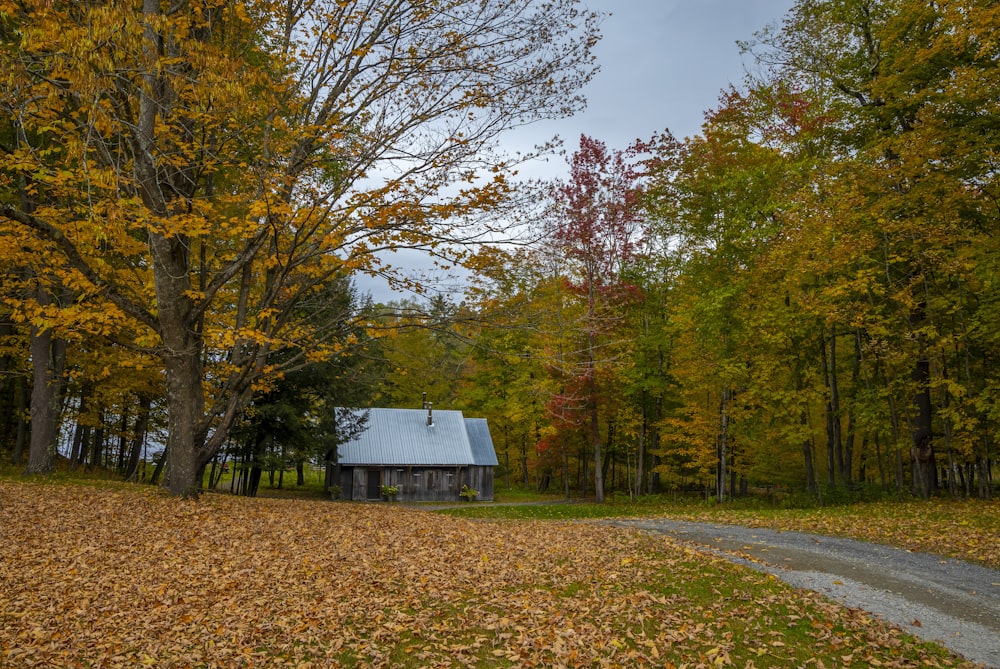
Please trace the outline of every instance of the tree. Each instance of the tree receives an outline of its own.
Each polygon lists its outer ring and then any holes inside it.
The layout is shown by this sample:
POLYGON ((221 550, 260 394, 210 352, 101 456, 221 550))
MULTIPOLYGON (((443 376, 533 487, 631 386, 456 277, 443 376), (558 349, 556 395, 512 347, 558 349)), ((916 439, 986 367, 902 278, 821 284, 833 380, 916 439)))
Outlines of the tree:
POLYGON ((167 381, 169 489, 176 495, 195 495, 198 473, 224 443, 229 429, 255 390, 281 372, 336 355, 344 348, 321 309, 303 317, 298 306, 336 273, 383 271, 377 251, 404 246, 459 260, 463 246, 483 233, 472 215, 499 207, 508 193, 506 160, 491 149, 502 131, 519 124, 574 112, 583 101, 576 92, 594 71, 590 51, 596 40, 596 15, 576 9, 576 0, 540 3, 524 0, 487 6, 470 0, 429 3, 314 0, 297 3, 144 0, 140 7, 115 3, 53 3, 43 0, 4 3, 5 46, 1 67, 11 74, 0 104, 18 132, 18 141, 5 147, 4 179, 29 181, 27 192, 44 195, 32 208, 6 201, 0 207, 0 216, 56 248, 59 260, 43 268, 78 288, 77 304, 96 310, 109 303, 126 326, 113 332, 122 343, 156 354, 167 381))
POLYGON ((625 151, 610 152, 602 142, 581 135, 579 149, 570 157, 570 181, 558 188, 556 218, 553 224, 554 250, 566 259, 566 280, 571 290, 585 305, 582 320, 576 325, 583 339, 580 349, 582 358, 569 376, 567 392, 577 398, 586 417, 590 443, 593 450, 595 493, 598 502, 604 501, 603 462, 599 421, 599 386, 602 374, 611 368, 616 358, 613 336, 622 322, 623 307, 637 298, 637 286, 628 279, 628 269, 635 260, 644 235, 639 156, 650 147, 638 142, 625 151))
POLYGON ((539 490, 549 486, 556 471, 561 471, 564 491, 568 499, 574 483, 570 466, 577 458, 557 407, 565 389, 566 352, 569 345, 568 325, 569 315, 578 311, 578 306, 567 304, 567 287, 561 276, 561 260, 544 248, 544 244, 508 250, 493 249, 484 260, 470 296, 476 318, 472 321, 475 346, 472 351, 470 372, 461 388, 461 406, 487 418, 509 487, 512 478, 527 487, 532 481, 539 490))
POLYGON ((387 372, 375 390, 374 397, 382 407, 416 408, 423 396, 440 408, 450 408, 458 396, 459 387, 456 382, 462 375, 462 369, 468 354, 469 344, 458 326, 464 307, 453 304, 444 296, 436 295, 426 301, 408 300, 392 303, 381 309, 376 309, 377 315, 372 327, 378 330, 382 339, 380 350, 387 372))
MULTIPOLYGON (((851 249, 851 270, 859 280, 853 286, 867 292, 872 305, 865 312, 878 316, 864 325, 891 379, 900 379, 904 395, 893 413, 908 416, 914 491, 926 497, 936 488, 935 434, 949 430, 955 414, 942 415, 932 396, 943 388, 945 398, 972 391, 966 382, 960 390, 947 373, 968 363, 953 355, 953 341, 970 342, 969 320, 948 315, 969 313, 968 296, 985 297, 975 268, 992 250, 991 235, 983 235, 985 221, 996 217, 992 204, 996 186, 996 171, 987 155, 996 150, 995 134, 981 132, 999 83, 993 66, 998 46, 985 35, 995 33, 1000 17, 988 4, 959 0, 933 4, 909 0, 839 0, 828 2, 799 2, 780 31, 764 33, 751 47, 771 68, 768 77, 811 89, 825 104, 830 142, 828 209, 837 226, 837 247, 851 249), (906 359, 905 370, 893 363, 906 359)), ((843 288, 848 282, 844 275, 837 283, 843 288)))
MULTIPOLYGON (((284 467, 290 463, 296 466, 298 486, 303 484, 305 462, 329 465, 336 462, 336 446, 346 440, 351 432, 348 424, 353 417, 344 410, 364 406, 373 392, 380 360, 370 349, 375 343, 366 332, 374 308, 368 299, 359 300, 355 289, 347 277, 335 277, 308 301, 299 306, 303 310, 340 310, 338 339, 348 347, 336 357, 306 365, 282 375, 280 379, 257 391, 238 421, 235 431, 236 446, 227 450, 241 459, 240 471, 245 475, 239 486, 240 494, 255 495, 262 468, 267 466, 273 479, 274 471, 280 472, 278 486, 282 487, 284 467)), ((298 351, 284 351, 275 357, 297 355, 298 351)))

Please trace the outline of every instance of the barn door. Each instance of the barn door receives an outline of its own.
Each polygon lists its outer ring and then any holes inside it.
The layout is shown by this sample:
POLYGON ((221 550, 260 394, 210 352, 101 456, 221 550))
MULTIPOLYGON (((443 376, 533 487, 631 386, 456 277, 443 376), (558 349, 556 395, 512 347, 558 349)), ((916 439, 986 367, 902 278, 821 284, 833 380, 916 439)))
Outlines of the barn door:
POLYGON ((368 470, 366 473, 367 477, 366 484, 366 499, 371 500, 376 500, 381 498, 380 479, 380 470, 368 470))

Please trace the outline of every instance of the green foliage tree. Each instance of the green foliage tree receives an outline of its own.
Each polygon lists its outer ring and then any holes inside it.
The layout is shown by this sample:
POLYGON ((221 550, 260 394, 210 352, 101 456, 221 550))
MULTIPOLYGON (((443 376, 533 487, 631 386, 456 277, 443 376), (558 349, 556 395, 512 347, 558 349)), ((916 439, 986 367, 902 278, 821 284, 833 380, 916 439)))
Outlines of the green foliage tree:
POLYGON ((460 389, 458 382, 463 376, 469 350, 469 339, 462 324, 469 316, 464 306, 453 304, 445 295, 436 295, 426 300, 411 299, 394 302, 376 311, 375 329, 383 340, 379 349, 385 369, 385 374, 375 391, 372 401, 381 406, 401 408, 415 408, 420 406, 423 397, 440 408, 454 408, 460 389))
POLYGON ((996 90, 996 79, 987 63, 995 56, 995 45, 982 37, 996 29, 997 13, 978 2, 921 3, 904 0, 880 2, 847 0, 821 3, 798 3, 780 33, 764 34, 754 47, 774 68, 771 76, 815 91, 829 118, 828 193, 812 193, 826 196, 820 206, 831 226, 830 248, 847 259, 826 292, 843 307, 869 302, 859 319, 862 356, 867 352, 889 383, 897 424, 908 424, 914 490, 926 497, 936 486, 935 433, 948 435, 959 416, 953 413, 952 400, 969 391, 968 384, 955 384, 949 371, 957 368, 954 341, 968 342, 964 312, 971 304, 966 297, 982 293, 974 268, 980 260, 970 249, 989 249, 982 231, 984 196, 988 198, 996 178, 983 152, 996 141, 978 131, 976 119, 989 114, 991 104, 980 96, 996 90), (946 402, 950 408, 936 418, 946 402), (967 84, 977 80, 975 93, 967 84))
MULTIPOLYGON (((228 449, 238 462, 239 484, 231 486, 241 494, 256 496, 262 471, 267 469, 272 479, 278 473, 277 488, 283 487, 285 467, 295 466, 298 485, 304 485, 304 467, 308 463, 330 469, 336 462, 336 447, 354 433, 356 417, 344 410, 367 406, 383 364, 375 350, 379 346, 366 332, 374 308, 368 299, 361 300, 347 277, 336 277, 300 308, 304 311, 319 312, 339 311, 337 318, 322 317, 338 324, 337 340, 345 343, 345 349, 336 357, 302 366, 292 370, 256 393, 238 421, 228 449)), ((327 489, 334 483, 327 477, 324 484, 327 489)), ((295 356, 299 352, 291 351, 283 354, 295 356)))

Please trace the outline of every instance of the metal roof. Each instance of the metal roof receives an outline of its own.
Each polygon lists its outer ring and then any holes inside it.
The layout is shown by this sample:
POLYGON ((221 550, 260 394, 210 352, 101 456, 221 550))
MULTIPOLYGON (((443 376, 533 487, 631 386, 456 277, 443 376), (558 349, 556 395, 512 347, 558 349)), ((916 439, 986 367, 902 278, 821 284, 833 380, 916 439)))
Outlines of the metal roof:
POLYGON ((421 409, 397 409, 375 408, 369 410, 367 428, 354 439, 338 446, 339 462, 344 465, 466 465, 488 463, 491 459, 486 455, 487 443, 481 436, 477 436, 475 454, 470 440, 470 434, 474 429, 477 435, 485 430, 493 465, 498 464, 484 419, 479 419, 483 424, 472 428, 459 410, 432 410, 433 425, 427 426, 428 411, 421 409))
POLYGON ((465 422, 473 458, 473 464, 481 466, 498 466, 498 461, 486 419, 482 418, 466 418, 465 422))

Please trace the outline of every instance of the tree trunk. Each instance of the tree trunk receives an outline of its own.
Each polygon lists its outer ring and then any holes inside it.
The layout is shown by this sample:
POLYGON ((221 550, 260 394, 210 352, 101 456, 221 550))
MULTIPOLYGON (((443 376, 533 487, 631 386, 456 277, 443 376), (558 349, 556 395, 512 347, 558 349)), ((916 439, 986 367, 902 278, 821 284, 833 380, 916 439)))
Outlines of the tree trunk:
MULTIPOLYGON (((799 422, 808 436, 803 439, 802 445, 807 487, 810 494, 818 494, 818 483, 815 469, 814 456, 814 448, 812 432, 809 428, 809 415, 807 404, 799 411, 799 422)), ((794 370, 795 388, 798 393, 802 393, 804 386, 801 365, 797 363, 794 370)))
POLYGON ((934 480, 935 476, 932 437, 932 409, 930 384, 931 376, 930 362, 921 330, 927 319, 926 304, 920 302, 911 312, 909 318, 911 330, 915 335, 919 349, 917 359, 911 373, 914 391, 912 402, 914 410, 911 421, 912 457, 914 478, 913 485, 915 493, 925 499, 929 497, 935 487, 934 480))
POLYGON ((71 468, 75 470, 80 466, 86 463, 90 447, 92 442, 91 435, 91 428, 84 425, 80 431, 80 438, 79 449, 75 449, 75 458, 71 464, 71 468))
POLYGON ((589 374, 588 387, 589 396, 587 402, 589 418, 590 437, 593 451, 595 494, 595 498, 598 503, 604 503, 604 489, 602 453, 600 438, 598 409, 596 393, 595 341, 593 331, 588 336, 588 368, 587 373, 589 374))
POLYGON ((238 486, 243 475, 244 467, 244 463, 241 459, 238 463, 234 456, 233 463, 233 474, 230 483, 230 494, 236 494, 238 490, 243 491, 238 486))
POLYGON ((149 483, 154 486, 158 484, 167 460, 168 454, 168 449, 165 448, 163 452, 161 452, 155 463, 154 470, 149 480, 149 483))
POLYGON ((926 500, 934 490, 934 457, 932 442, 932 415, 930 389, 930 362, 925 356, 921 356, 914 368, 912 377, 916 390, 914 398, 915 413, 912 420, 913 457, 915 478, 914 483, 915 493, 926 500))
MULTIPOLYGON (((166 483, 172 495, 190 497, 198 495, 199 446, 198 426, 204 415, 204 400, 202 388, 201 339, 196 330, 197 317, 193 306, 191 274, 190 241, 185 235, 151 231, 148 236, 159 329, 162 342, 167 391, 168 434, 166 443, 167 465, 166 483)), ((158 152, 156 135, 157 117, 170 109, 172 92, 160 76, 161 40, 154 27, 163 10, 160 0, 143 0, 143 13, 146 20, 143 49, 151 67, 144 73, 145 85, 139 101, 138 117, 133 137, 135 162, 133 167, 142 199, 152 218, 166 220, 181 212, 183 204, 171 201, 177 190, 167 189, 155 157, 158 152)))
POLYGON ((259 464, 254 464, 251 468, 249 477, 244 495, 251 497, 256 497, 259 487, 260 480, 262 475, 262 469, 259 464))
POLYGON ((84 444, 89 436, 89 429, 81 422, 82 416, 86 413, 87 409, 88 396, 90 391, 89 384, 84 384, 80 391, 79 407, 77 417, 77 422, 74 431, 72 446, 69 458, 69 465, 71 470, 76 470, 79 465, 82 461, 81 452, 84 448, 84 444))
POLYGON ((195 484, 199 492, 204 489, 205 477, 207 466, 209 461, 199 463, 195 479, 195 484))
POLYGON ((120 475, 124 476, 126 467, 127 449, 128 445, 127 430, 129 417, 129 413, 127 407, 122 409, 121 416, 120 429, 118 439, 118 448, 117 459, 115 466, 120 475))
POLYGON ((522 432, 520 442, 520 460, 522 477, 522 485, 527 487, 529 480, 529 471, 527 453, 527 437, 522 432))
POLYGON ((31 423, 29 446, 29 461, 24 474, 46 474, 54 471, 54 458, 56 450, 56 383, 53 371, 51 330, 40 331, 33 325, 30 345, 33 374, 33 382, 30 407, 31 423))
MULTIPOLYGON (((62 369, 65 356, 66 342, 53 337, 51 329, 42 330, 32 325, 30 337, 30 351, 32 360, 33 380, 30 409, 31 423, 29 446, 29 461, 24 474, 49 474, 54 470, 57 445, 62 369)), ((39 286, 37 290, 37 299, 42 306, 50 304, 48 290, 39 286)))
POLYGON ((88 468, 91 472, 96 468, 102 466, 102 460, 104 453, 105 439, 106 431, 104 424, 105 412, 101 410, 99 420, 99 426, 94 430, 93 443, 91 449, 90 463, 88 468))
POLYGON ((279 468, 278 486, 277 486, 279 490, 283 489, 283 478, 285 467, 285 447, 286 446, 282 445, 280 451, 278 468, 279 468))
POLYGON ((829 354, 827 358, 827 345, 823 343, 823 360, 825 365, 827 393, 827 452, 828 482, 830 486, 835 486, 837 482, 837 473, 843 471, 843 458, 841 424, 841 414, 837 368, 836 333, 835 326, 831 326, 829 337, 829 354))
POLYGON ((860 384, 862 356, 862 338, 861 331, 856 329, 854 339, 854 355, 851 374, 851 395, 848 406, 847 431, 841 466, 841 480, 848 488, 853 482, 853 469, 854 453, 857 434, 857 423, 854 399, 857 397, 860 384))
POLYGON ((979 458, 976 463, 977 475, 977 485, 978 497, 983 500, 987 500, 991 499, 992 483, 990 464, 989 460, 985 458, 979 458))
POLYGON ((867 464, 870 456, 868 449, 868 437, 867 434, 862 437, 860 447, 858 453, 858 464, 859 462, 857 482, 863 485, 867 483, 867 464))
POLYGON ((150 396, 140 396, 139 401, 138 415, 133 429, 127 464, 125 468, 124 477, 125 481, 133 481, 137 480, 142 447, 147 432, 152 400, 150 396))
POLYGON ((643 466, 645 458, 645 442, 647 430, 647 421, 645 403, 643 403, 642 416, 639 432, 637 439, 635 477, 633 482, 629 484, 630 495, 637 497, 641 495, 644 481, 644 475, 643 466))
POLYGON ((609 488, 614 490, 616 486, 616 471, 614 454, 617 447, 616 442, 616 438, 613 421, 608 420, 606 440, 603 445, 602 468, 602 479, 605 489, 609 488))
POLYGON ((594 480, 595 500, 599 503, 604 502, 604 491, 602 451, 600 440, 599 423, 597 412, 596 401, 591 401, 589 426, 590 438, 592 449, 592 454, 594 469, 594 480))
POLYGON ((202 387, 201 342, 188 326, 189 298, 184 296, 187 286, 182 290, 172 285, 179 281, 173 277, 182 276, 180 283, 187 285, 186 263, 178 257, 186 252, 173 243, 177 238, 168 240, 160 238, 152 243, 158 271, 154 271, 164 347, 169 351, 165 357, 168 415, 168 435, 167 440, 168 462, 167 484, 172 495, 189 497, 198 495, 197 474, 201 464, 197 457, 200 444, 198 438, 198 425, 204 415, 204 400, 202 387))
POLYGON ((339 477, 336 470, 336 457, 337 455, 336 448, 328 449, 324 457, 324 478, 323 491, 327 493, 331 492, 331 487, 335 485, 339 485, 339 477))
MULTIPOLYGON (((15 367, 13 356, 8 354, 0 354, 0 453, 7 448, 13 448, 16 425, 19 419, 15 407, 17 403, 16 395, 18 391, 17 386, 20 376, 19 371, 15 367)), ((0 318, 0 341, 7 341, 15 332, 13 324, 7 317, 0 318)))
MULTIPOLYGON (((818 487, 813 458, 813 446, 811 437, 803 440, 803 454, 806 473, 807 487, 811 494, 817 494, 818 487)), ((805 415, 802 420, 806 420, 805 415)))
MULTIPOLYGON (((952 423, 950 418, 946 416, 942 419, 944 443, 947 463, 947 468, 945 474, 945 479, 950 495, 954 498, 958 498, 957 464, 956 464, 952 447, 952 423)), ((951 402, 951 397, 946 385, 943 390, 942 406, 945 410, 949 409, 951 402)), ((947 378, 947 372, 946 368, 942 368, 942 372, 947 378)))
POLYGON ((895 456, 895 474, 897 493, 901 495, 903 491, 904 482, 903 477, 902 456, 900 448, 901 442, 901 436, 900 421, 894 396, 891 392, 888 396, 888 401, 893 438, 893 452, 895 456))
POLYGON ((14 446, 13 461, 14 465, 20 465, 23 457, 24 447, 28 439, 29 426, 26 416, 26 410, 29 404, 29 395, 27 379, 23 376, 19 376, 17 382, 17 433, 14 446))
POLYGON ((720 405, 720 430, 718 438, 718 447, 717 451, 718 459, 718 467, 716 485, 716 490, 717 502, 725 502, 728 471, 728 405, 730 397, 729 391, 725 390, 722 394, 720 405))
POLYGON ((570 464, 568 450, 564 441, 563 435, 560 435, 560 450, 562 451, 563 459, 564 483, 564 494, 566 499, 570 499, 571 495, 570 488, 570 464))

